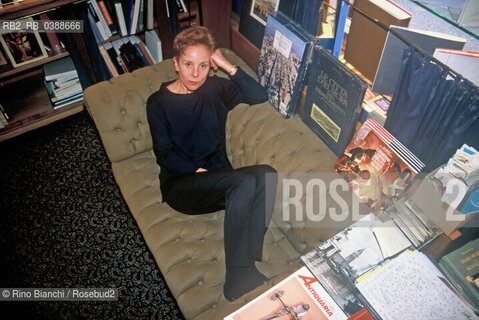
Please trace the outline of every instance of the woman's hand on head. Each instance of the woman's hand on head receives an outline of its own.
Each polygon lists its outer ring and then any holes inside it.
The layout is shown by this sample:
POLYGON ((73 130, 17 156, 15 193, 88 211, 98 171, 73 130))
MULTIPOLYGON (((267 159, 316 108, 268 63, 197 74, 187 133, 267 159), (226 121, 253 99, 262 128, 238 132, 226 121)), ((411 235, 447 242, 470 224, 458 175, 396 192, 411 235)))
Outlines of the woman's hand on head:
POLYGON ((212 53, 211 58, 211 64, 214 70, 218 70, 218 68, 221 68, 227 72, 229 72, 233 67, 233 66, 222 54, 220 50, 221 49, 217 49, 212 53))

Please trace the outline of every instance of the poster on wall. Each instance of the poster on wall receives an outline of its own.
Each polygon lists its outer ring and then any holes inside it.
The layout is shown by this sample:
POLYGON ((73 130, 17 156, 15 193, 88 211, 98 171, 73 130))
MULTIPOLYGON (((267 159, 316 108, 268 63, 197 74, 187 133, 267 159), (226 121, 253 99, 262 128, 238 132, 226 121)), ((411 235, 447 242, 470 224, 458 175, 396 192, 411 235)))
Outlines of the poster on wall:
POLYGON ((278 10, 279 2, 281 1, 277 0, 252 0, 252 2, 250 12, 251 17, 252 17, 258 21, 263 25, 266 26, 266 24, 267 16, 271 13, 278 10))
POLYGON ((268 14, 276 11, 280 11, 290 17, 293 16, 296 0, 243 0, 240 18, 239 28, 239 32, 247 38, 256 48, 261 49, 262 42, 268 14))

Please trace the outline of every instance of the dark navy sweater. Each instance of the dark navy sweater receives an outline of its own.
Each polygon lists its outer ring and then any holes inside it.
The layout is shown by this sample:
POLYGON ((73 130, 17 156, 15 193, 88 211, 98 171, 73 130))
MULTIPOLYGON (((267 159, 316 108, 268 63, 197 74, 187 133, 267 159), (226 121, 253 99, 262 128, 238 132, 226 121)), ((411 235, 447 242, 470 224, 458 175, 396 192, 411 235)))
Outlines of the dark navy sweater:
POLYGON ((238 67, 236 74, 227 79, 216 76, 209 77, 201 87, 192 93, 188 94, 175 94, 166 87, 174 81, 162 83, 160 89, 149 97, 147 104, 147 116, 153 140, 153 147, 158 163, 161 167, 160 184, 163 195, 163 199, 169 184, 168 178, 194 172, 199 168, 203 168, 209 171, 232 167, 227 158, 225 142, 225 129, 228 112, 240 103, 256 104, 266 101, 267 97, 264 88, 238 67))

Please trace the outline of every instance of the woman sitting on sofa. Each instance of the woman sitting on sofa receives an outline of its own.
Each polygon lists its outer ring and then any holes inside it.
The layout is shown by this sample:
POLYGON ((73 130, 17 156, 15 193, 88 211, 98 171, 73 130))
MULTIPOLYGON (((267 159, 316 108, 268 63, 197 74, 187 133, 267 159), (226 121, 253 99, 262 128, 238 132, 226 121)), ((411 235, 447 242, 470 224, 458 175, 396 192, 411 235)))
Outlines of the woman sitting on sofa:
POLYGON ((207 213, 225 209, 224 230, 224 240, 226 267, 226 276, 224 286, 224 296, 229 300, 233 300, 267 281, 266 277, 256 269, 255 262, 261 260, 264 236, 272 214, 276 188, 276 171, 268 165, 256 165, 233 169, 227 157, 225 143, 225 129, 228 112, 240 103, 257 104, 265 101, 267 97, 263 87, 241 69, 232 65, 215 46, 213 38, 206 28, 198 26, 187 29, 178 34, 174 41, 174 63, 179 79, 162 84, 159 90, 150 96, 147 103, 147 115, 152 135, 155 155, 161 168, 160 183, 163 198, 171 207, 180 212, 193 215, 207 213), (210 67, 215 70, 222 69, 229 75, 229 79, 209 75, 210 67))

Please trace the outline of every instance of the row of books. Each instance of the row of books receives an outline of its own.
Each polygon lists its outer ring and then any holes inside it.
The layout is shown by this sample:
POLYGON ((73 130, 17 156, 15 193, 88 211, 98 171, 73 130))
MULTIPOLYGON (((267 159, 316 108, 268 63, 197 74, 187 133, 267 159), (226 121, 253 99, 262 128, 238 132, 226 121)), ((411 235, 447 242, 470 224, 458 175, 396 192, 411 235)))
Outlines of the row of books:
POLYGON ((154 30, 145 32, 146 41, 150 46, 146 45, 136 36, 129 36, 108 42, 103 43, 98 45, 99 50, 112 76, 117 76, 120 74, 127 73, 143 67, 152 65, 162 60, 161 51, 161 43, 154 30))
POLYGON ((113 36, 125 36, 135 34, 139 31, 153 29, 154 11, 154 0, 88 0, 88 18, 93 29, 98 42, 106 41, 113 36))
MULTIPOLYGON (((225 317, 226 320, 241 319, 277 319, 283 316, 293 319, 472 319, 476 318, 477 304, 468 303, 461 299, 458 291, 449 285, 446 277, 427 256, 418 250, 411 250, 411 244, 392 220, 378 218, 373 214, 368 214, 344 230, 320 244, 312 250, 300 257, 303 267, 261 295, 233 313, 225 317)), ((478 239, 441 260, 456 269, 462 264, 461 277, 470 283, 468 287, 477 298, 479 265, 477 261, 478 239), (457 258, 462 253, 462 259, 457 258)))
POLYGON ((82 100, 83 98, 83 90, 78 75, 77 71, 70 56, 43 65, 44 77, 44 83, 48 93, 53 109, 61 108, 82 100))

